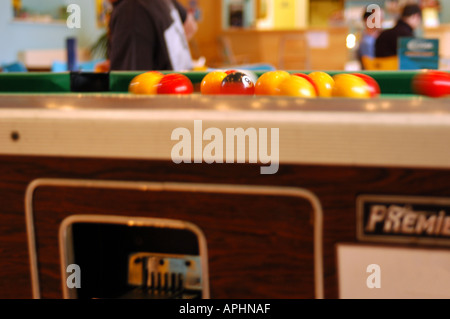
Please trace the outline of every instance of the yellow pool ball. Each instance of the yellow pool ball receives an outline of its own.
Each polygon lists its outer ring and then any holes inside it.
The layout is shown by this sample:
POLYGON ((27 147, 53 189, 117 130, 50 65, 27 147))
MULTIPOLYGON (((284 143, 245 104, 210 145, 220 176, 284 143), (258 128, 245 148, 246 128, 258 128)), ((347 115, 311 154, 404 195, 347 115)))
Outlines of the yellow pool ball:
POLYGON ((133 78, 129 85, 128 92, 135 94, 143 94, 152 95, 157 94, 157 88, 160 81, 163 77, 163 73, 156 71, 151 71, 140 74, 133 78))
POLYGON ((321 71, 317 71, 309 74, 309 76, 313 81, 316 85, 317 88, 319 92, 319 97, 322 97, 327 98, 332 97, 332 93, 334 85, 334 79, 327 73, 321 71))
POLYGON ((371 98, 371 93, 367 84, 363 79, 357 76, 349 74, 338 74, 333 77, 335 84, 332 93, 333 97, 361 98, 371 98))

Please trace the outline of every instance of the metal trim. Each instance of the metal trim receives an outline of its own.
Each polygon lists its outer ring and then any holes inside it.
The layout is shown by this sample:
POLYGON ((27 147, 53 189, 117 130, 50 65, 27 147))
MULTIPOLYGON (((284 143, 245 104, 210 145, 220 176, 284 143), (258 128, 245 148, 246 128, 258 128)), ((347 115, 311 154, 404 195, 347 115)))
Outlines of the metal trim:
POLYGON ((238 96, 209 96, 197 94, 182 96, 166 96, 132 95, 125 93, 80 93, 70 92, 65 94, 55 93, 44 94, 38 93, 32 93, 24 95, 20 93, 1 93, 0 109, 39 109, 43 110, 54 109, 65 110, 69 105, 71 109, 82 110, 99 110, 103 109, 110 110, 120 109, 125 110, 181 110, 236 111, 259 111, 263 110, 270 111, 306 111, 343 113, 347 112, 370 113, 403 113, 434 114, 438 112, 443 115, 450 113, 448 106, 450 98, 432 99, 426 97, 410 95, 404 98, 392 97, 385 97, 378 99, 354 99, 350 98, 328 99, 313 99, 283 96, 264 96, 251 98, 238 96))

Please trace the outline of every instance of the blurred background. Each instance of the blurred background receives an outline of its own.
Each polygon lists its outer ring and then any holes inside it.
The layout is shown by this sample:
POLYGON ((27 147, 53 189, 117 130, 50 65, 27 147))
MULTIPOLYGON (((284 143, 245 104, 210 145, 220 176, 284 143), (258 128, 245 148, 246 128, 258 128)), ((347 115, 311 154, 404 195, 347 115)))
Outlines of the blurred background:
MULTIPOLYGON (((355 0, 178 0, 195 13, 200 28, 190 43, 193 59, 205 58, 207 67, 223 67, 235 65, 264 63, 278 69, 333 70, 356 70, 360 68, 357 56, 359 40, 364 26, 361 18, 366 5, 377 4, 382 10, 382 28, 389 28, 395 24, 401 7, 407 2, 419 3, 423 9, 423 25, 417 33, 422 37, 440 39, 440 56, 444 69, 450 58, 450 1, 424 0, 411 1, 401 0, 373 0, 369 1, 355 0)), ((66 38, 76 38, 81 69, 92 70, 98 62, 107 59, 106 49, 108 16, 111 9, 108 0, 0 0, 0 65, 4 70, 55 71, 66 71, 66 38), (73 3, 81 7, 81 28, 67 28, 67 6, 73 3)))

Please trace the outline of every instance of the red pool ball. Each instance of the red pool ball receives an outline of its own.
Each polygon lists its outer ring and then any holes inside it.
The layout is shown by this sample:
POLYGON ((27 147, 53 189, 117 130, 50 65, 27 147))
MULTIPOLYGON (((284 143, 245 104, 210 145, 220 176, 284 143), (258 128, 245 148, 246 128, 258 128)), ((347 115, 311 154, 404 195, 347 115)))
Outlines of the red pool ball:
POLYGON ((371 97, 377 97, 381 92, 379 85, 375 79, 368 75, 359 73, 353 73, 353 75, 357 76, 363 79, 367 84, 368 85, 371 97))
POLYGON ((312 84, 316 92, 316 95, 319 96, 319 90, 316 84, 310 76, 306 74, 300 73, 294 73, 293 75, 301 77, 305 79, 312 84))
POLYGON ((234 72, 227 75, 222 82, 221 87, 221 94, 240 95, 253 95, 255 91, 255 85, 251 79, 248 75, 241 72, 234 72))
POLYGON ((418 74, 414 76, 412 85, 414 93, 436 98, 439 97, 450 96, 450 74, 446 72, 440 71, 425 71, 418 74))
POLYGON ((171 73, 164 76, 160 81, 157 88, 157 94, 190 94, 194 91, 192 83, 188 77, 182 74, 176 73, 171 73))

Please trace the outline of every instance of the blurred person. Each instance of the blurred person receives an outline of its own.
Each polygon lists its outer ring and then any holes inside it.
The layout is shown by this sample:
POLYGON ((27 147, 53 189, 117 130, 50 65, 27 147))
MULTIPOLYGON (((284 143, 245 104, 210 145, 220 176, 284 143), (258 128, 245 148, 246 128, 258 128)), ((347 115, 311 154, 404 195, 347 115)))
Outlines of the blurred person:
POLYGON ((397 56, 398 37, 414 37, 414 30, 421 26, 422 20, 422 14, 421 10, 419 6, 415 4, 411 4, 405 6, 402 11, 401 17, 394 28, 386 30, 381 33, 376 41, 375 50, 375 57, 386 57, 397 56))
POLYGON ((109 52, 110 64, 110 70, 190 70, 193 64, 188 42, 197 31, 197 24, 193 15, 175 0, 110 0, 114 5, 109 26, 110 38, 109 52))
POLYGON ((363 56, 366 56, 371 58, 375 58, 375 44, 381 30, 379 28, 368 23, 369 18, 371 18, 373 14, 377 14, 374 12, 369 12, 365 10, 362 18, 364 25, 364 29, 362 33, 360 42, 358 50, 358 58, 362 65, 361 61, 363 56))

